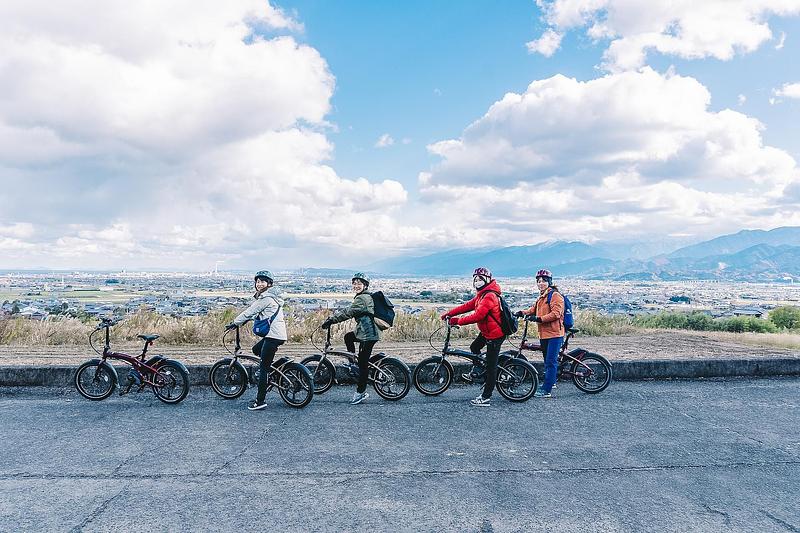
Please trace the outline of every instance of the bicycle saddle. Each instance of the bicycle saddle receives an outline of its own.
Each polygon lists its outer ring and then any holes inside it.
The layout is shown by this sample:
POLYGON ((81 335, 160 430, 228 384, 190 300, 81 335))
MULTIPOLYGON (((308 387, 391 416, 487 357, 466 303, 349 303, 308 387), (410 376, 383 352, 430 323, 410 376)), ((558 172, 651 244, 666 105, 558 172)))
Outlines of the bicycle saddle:
POLYGON ((160 337, 160 335, 143 335, 141 334, 137 337, 145 341, 150 342, 154 341, 160 337))
POLYGON ((576 328, 567 328, 567 330, 566 331, 570 333, 578 333, 580 330, 576 328))

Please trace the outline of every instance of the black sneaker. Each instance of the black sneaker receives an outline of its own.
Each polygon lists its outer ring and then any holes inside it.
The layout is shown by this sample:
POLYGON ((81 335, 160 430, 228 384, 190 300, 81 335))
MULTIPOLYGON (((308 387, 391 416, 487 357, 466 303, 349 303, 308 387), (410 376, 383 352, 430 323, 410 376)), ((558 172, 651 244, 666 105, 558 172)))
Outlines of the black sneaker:
POLYGON ((266 402, 262 403, 258 403, 257 400, 253 400, 249 402, 248 406, 248 410, 255 411, 265 409, 267 406, 266 402))

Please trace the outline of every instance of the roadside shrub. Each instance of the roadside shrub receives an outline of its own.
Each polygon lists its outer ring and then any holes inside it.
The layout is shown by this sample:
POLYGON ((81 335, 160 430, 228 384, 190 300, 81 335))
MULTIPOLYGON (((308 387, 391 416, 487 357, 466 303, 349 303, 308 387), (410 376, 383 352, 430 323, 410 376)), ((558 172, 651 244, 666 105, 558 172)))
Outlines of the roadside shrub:
POLYGON ((773 333, 777 331, 776 326, 770 321, 752 317, 732 317, 718 319, 714 322, 715 330, 740 333, 746 332, 765 333, 773 333))
POLYGON ((790 306, 783 306, 773 309, 769 314, 769 319, 777 328, 786 329, 800 329, 800 307, 790 306))

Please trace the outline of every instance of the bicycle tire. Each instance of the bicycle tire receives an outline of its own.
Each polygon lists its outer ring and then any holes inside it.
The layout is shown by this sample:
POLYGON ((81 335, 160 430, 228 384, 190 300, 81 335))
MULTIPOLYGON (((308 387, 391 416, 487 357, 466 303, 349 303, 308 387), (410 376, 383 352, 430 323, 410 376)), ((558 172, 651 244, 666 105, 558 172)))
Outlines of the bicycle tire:
POLYGON ((412 377, 415 388, 424 395, 429 396, 436 396, 441 394, 447 390, 452 383, 453 379, 453 367, 445 360, 439 356, 433 356, 425 359, 416 365, 412 377), (433 383, 438 384, 438 387, 429 385, 433 383))
POLYGON ((248 375, 244 366, 238 360, 231 366, 232 358, 225 358, 215 363, 211 368, 209 375, 210 384, 215 393, 225 399, 235 399, 241 396, 247 388, 248 380, 248 375))
POLYGON ((188 372, 179 364, 175 361, 166 359, 157 367, 158 373, 152 375, 152 381, 156 384, 152 385, 152 389, 157 398, 164 403, 169 404, 176 404, 181 402, 188 394, 190 385, 188 372), (177 388, 177 394, 172 394, 177 388))
POLYGON ((114 391, 117 384, 117 380, 116 373, 108 362, 97 360, 90 360, 80 365, 76 371, 74 378, 74 382, 77 390, 84 398, 94 401, 100 401, 109 397, 114 391), (94 372, 89 383, 96 383, 99 388, 99 392, 94 393, 86 388, 82 378, 87 377, 86 372, 94 372))
POLYGON ((372 370, 372 375, 373 379, 372 384, 376 393, 384 399, 391 401, 396 401, 405 397, 409 391, 411 386, 411 374, 407 366, 399 359, 392 357, 384 357, 374 363, 377 368, 372 370))
POLYGON ((589 394, 596 394, 606 389, 609 385, 612 379, 612 368, 610 363, 602 356, 598 354, 589 352, 584 355, 579 361, 574 361, 571 368, 572 378, 574 383, 579 390, 589 394), (591 365, 593 360, 596 364, 589 375, 586 374, 586 368, 579 363, 591 365), (596 371, 602 369, 602 374, 596 371))
POLYGON ((336 372, 334 365, 327 359, 321 364, 320 363, 322 358, 319 354, 302 359, 300 363, 308 369, 314 381, 314 394, 322 394, 328 391, 334 385, 336 372))
POLYGON ((506 360, 498 366, 498 371, 496 383, 496 389, 506 399, 513 402, 522 402, 526 401, 532 397, 538 388, 538 374, 533 366, 528 362, 518 358, 506 360), (529 381, 530 385, 526 385, 529 381))
POLYGON ((313 379, 311 374, 307 367, 299 363, 291 362, 283 366, 281 370, 284 375, 277 375, 278 381, 278 390, 281 397, 286 404, 295 408, 302 408, 309 404, 313 398, 314 392, 313 379))

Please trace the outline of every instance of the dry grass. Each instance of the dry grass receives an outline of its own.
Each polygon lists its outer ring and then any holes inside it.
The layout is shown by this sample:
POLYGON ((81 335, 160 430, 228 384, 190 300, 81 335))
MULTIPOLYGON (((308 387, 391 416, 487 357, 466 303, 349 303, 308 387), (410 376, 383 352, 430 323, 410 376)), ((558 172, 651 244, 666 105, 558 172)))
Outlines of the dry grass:
POLYGON ((717 340, 762 347, 770 347, 788 349, 800 349, 800 333, 783 332, 781 333, 742 333, 720 332, 703 332, 703 335, 717 340))
MULTIPOLYGON (((231 308, 210 313, 206 316, 176 318, 142 310, 127 317, 112 329, 112 342, 138 342, 137 335, 143 333, 160 335, 159 344, 176 346, 189 345, 217 346, 226 325, 235 317, 237 310, 231 308)), ((94 320, 87 322, 72 318, 53 319, 40 322, 17 318, 11 319, 0 319, 0 345, 40 346, 55 345, 86 345, 88 336, 96 324, 94 320)), ((442 324, 437 313, 432 310, 413 315, 398 313, 394 327, 382 334, 382 341, 406 342, 426 341, 442 324)), ((576 325, 581 331, 581 336, 610 336, 643 333, 649 330, 635 324, 629 316, 605 315, 591 311, 576 311, 576 325)), ((324 340, 324 333, 317 328, 331 313, 323 310, 296 314, 291 308, 286 308, 289 342, 308 343, 313 333, 315 342, 320 345, 324 340)), ((705 332, 716 339, 744 343, 755 346, 767 346, 792 349, 800 348, 800 333, 733 333, 705 332)), ((353 329, 353 322, 349 321, 332 327, 333 343, 341 346, 343 334, 353 329)), ((474 325, 453 331, 453 339, 473 338, 478 332, 474 325)), ((251 344, 256 340, 248 326, 242 329, 242 345, 251 344)), ((532 337, 536 337, 536 327, 531 330, 532 337)))
MULTIPOLYGON (((127 317, 112 328, 112 342, 122 342, 137 341, 137 334, 160 334, 159 344, 172 345, 217 345, 224 331, 224 325, 232 321, 238 311, 230 307, 222 311, 213 312, 206 316, 177 318, 148 311, 139 311, 127 317)), ((41 321, 33 321, 20 318, 0 319, 0 344, 33 346, 44 345, 85 345, 97 321, 84 322, 78 319, 65 317, 41 321)), ((442 323, 435 312, 429 311, 416 315, 398 314, 393 328, 383 333, 382 339, 389 341, 411 341, 426 340, 442 323)), ((319 311, 297 314, 287 309, 286 316, 290 342, 308 343, 313 332, 315 341, 322 342, 325 334, 317 328, 329 315, 330 311, 319 311)), ((332 330, 334 342, 341 344, 343 335, 354 327, 350 321, 335 325, 332 330)), ((472 328, 460 328, 452 334, 455 339, 474 336, 476 330, 472 328)), ((255 338, 248 326, 241 329, 243 344, 253 343, 255 338)))

